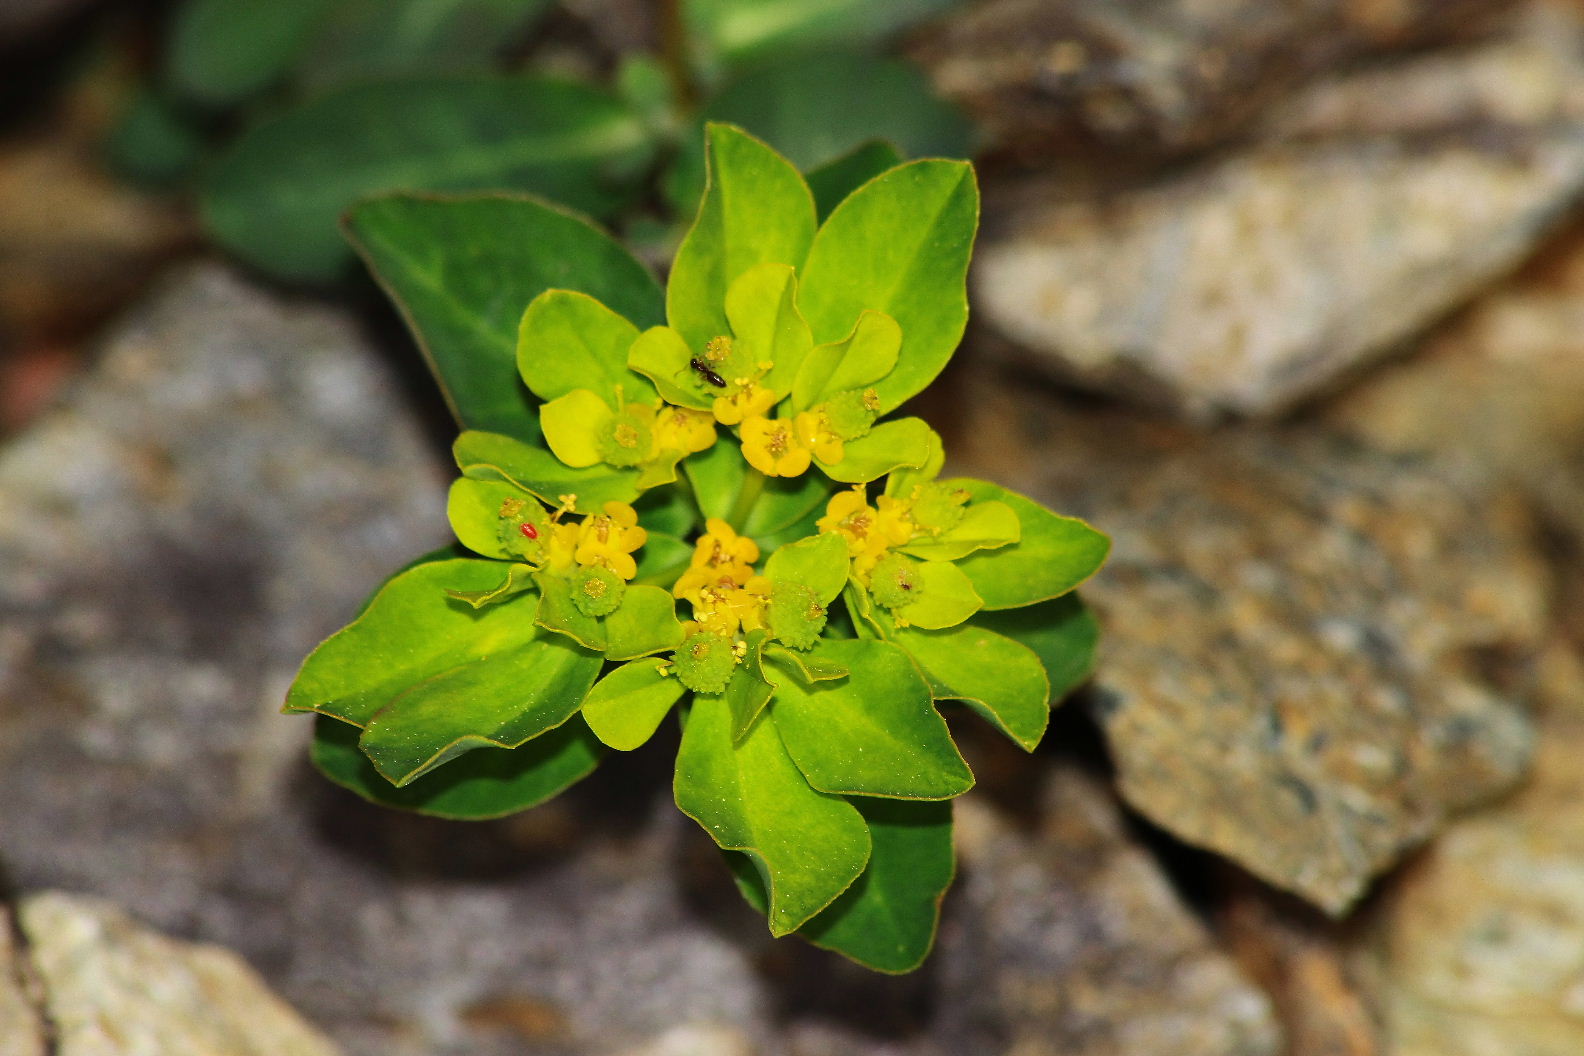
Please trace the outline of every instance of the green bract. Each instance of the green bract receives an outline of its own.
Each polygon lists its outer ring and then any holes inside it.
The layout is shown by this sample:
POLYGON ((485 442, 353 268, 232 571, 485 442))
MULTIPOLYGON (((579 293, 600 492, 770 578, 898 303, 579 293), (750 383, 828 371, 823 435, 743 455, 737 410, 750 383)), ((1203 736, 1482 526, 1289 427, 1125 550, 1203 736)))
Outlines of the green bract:
POLYGON ((705 199, 675 261, 663 302, 645 270, 595 227, 530 199, 394 197, 362 205, 348 223, 372 267, 406 312, 463 424, 448 512, 461 551, 430 555, 391 577, 353 622, 310 655, 290 691, 286 710, 320 714, 313 758, 330 778, 375 801, 454 818, 488 818, 536 804, 592 771, 604 749, 640 749, 675 709, 681 725, 675 801, 722 846, 747 898, 765 911, 773 934, 796 933, 884 972, 910 971, 926 957, 953 866, 950 801, 975 783, 938 705, 960 701, 1028 751, 1042 738, 1052 701, 1085 677, 1093 654, 1095 624, 1071 591, 1104 561, 1109 542, 1091 527, 985 481, 941 478, 942 442, 923 420, 885 416, 935 378, 961 337, 967 312, 963 285, 978 214, 974 176, 967 163, 931 159, 896 165, 856 187, 821 186, 833 206, 821 224, 805 178, 770 148, 732 126, 710 125, 705 199), (521 299, 514 354, 501 291, 521 299))

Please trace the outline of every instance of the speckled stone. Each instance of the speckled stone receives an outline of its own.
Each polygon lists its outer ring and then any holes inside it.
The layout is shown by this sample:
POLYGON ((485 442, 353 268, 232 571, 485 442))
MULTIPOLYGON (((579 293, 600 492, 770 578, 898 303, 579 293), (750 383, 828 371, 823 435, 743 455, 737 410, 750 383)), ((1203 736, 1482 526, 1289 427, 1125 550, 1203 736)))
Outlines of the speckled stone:
POLYGON ((1432 464, 1378 453, 1319 434, 1228 430, 1203 435, 1110 411, 1081 413, 1018 378, 968 391, 961 432, 959 468, 993 477, 1111 532, 1114 556, 1084 590, 1103 622, 1096 711, 1116 761, 1122 793, 1134 807, 1179 837, 1230 857, 1254 873, 1334 913, 1344 913, 1375 876, 1442 827, 1448 815, 1495 797, 1521 777, 1534 739, 1521 700, 1502 675, 1534 654, 1545 615, 1545 583, 1524 506, 1512 496, 1463 485, 1432 464))
POLYGON ((940 970, 951 999, 942 1002, 935 1034, 944 1053, 1014 1053, 1020 1056, 1126 1056, 1165 1052, 1178 1056, 1273 1056, 1284 1049, 1269 1001, 1232 963, 1200 922, 1187 911, 1148 855, 1132 842, 1111 792, 1097 779, 1066 763, 1052 768, 1039 793, 1039 820, 1033 835, 1023 833, 970 800, 958 804, 959 846, 964 862, 960 912, 943 932, 940 970))
POLYGON ((1263 107, 1309 77, 1377 53, 1473 38, 1511 5, 1501 0, 1162 0, 1142 4, 1100 0, 987 0, 958 8, 919 35, 911 48, 942 92, 968 110, 994 146, 1008 149, 1025 159, 1070 159, 1074 153, 1156 159, 1201 149, 1236 132, 1263 107))
POLYGON ((176 941, 142 927, 108 902, 56 892, 32 894, 21 904, 19 915, 46 998, 44 1005, 53 1034, 51 1052, 59 1056, 336 1056, 338 1050, 268 989, 253 970, 231 951, 176 941))
POLYGON ((1571 655, 1560 688, 1566 699, 1543 716, 1533 775, 1519 796, 1452 827, 1393 884, 1373 915, 1367 955, 1375 970, 1373 982, 1392 1056, 1565 1056, 1584 1052, 1584 811, 1584 770, 1578 765, 1584 743, 1584 664, 1571 655))
POLYGON ((1271 112, 1247 144, 1139 184, 1101 181, 1099 188, 1059 175, 1042 175, 987 197, 985 230, 976 259, 972 288, 979 316, 1066 378, 1203 417, 1275 414, 1330 386, 1453 308, 1521 259, 1565 215, 1584 187, 1584 30, 1576 16, 1550 7, 1533 9, 1512 33, 1476 48, 1413 55, 1385 66, 1346 71, 1306 89, 1271 112))

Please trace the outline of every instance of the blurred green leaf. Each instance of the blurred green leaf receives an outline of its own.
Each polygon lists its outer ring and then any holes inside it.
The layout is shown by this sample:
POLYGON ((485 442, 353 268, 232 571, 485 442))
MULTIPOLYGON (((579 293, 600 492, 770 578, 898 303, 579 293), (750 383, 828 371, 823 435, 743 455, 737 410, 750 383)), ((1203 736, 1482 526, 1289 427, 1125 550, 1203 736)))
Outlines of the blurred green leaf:
POLYGON ((133 181, 153 185, 172 183, 189 174, 201 159, 204 143, 200 129, 190 116, 147 86, 138 91, 111 131, 105 148, 111 167, 133 181))
POLYGON ((485 820, 515 813, 548 800, 593 771, 605 750, 578 717, 514 749, 478 748, 398 789, 383 777, 358 747, 359 729, 328 716, 318 715, 310 756, 316 767, 333 782, 374 803, 453 820, 485 820))
POLYGON ((330 281, 341 275, 349 254, 335 226, 339 215, 361 198, 391 190, 521 189, 538 193, 595 214, 607 214, 630 198, 653 146, 641 122, 619 100, 580 84, 539 78, 478 76, 366 83, 336 90, 250 127, 208 174, 202 197, 203 214, 215 238, 247 262, 289 280, 330 281))
POLYGON ((804 170, 814 168, 838 158, 869 140, 884 139, 911 157, 963 157, 971 151, 971 125, 955 107, 936 96, 922 71, 903 61, 849 52, 836 52, 810 56, 796 56, 756 70, 730 83, 705 106, 707 119, 736 123, 760 136, 804 170))
POLYGON ((916 22, 948 9, 956 0, 739 0, 683 0, 684 15, 699 62, 708 70, 724 66, 735 66, 796 50, 810 51, 833 47, 855 48, 873 45, 916 22))
POLYGON ((444 197, 398 194, 371 199, 354 207, 347 220, 348 237, 401 310, 461 426, 531 440, 538 438, 537 404, 519 379, 516 357, 519 324, 527 304, 551 287, 587 293, 642 327, 664 321, 664 295, 652 275, 615 240, 587 220, 558 207, 531 198, 502 195, 444 197))
POLYGON ((304 49, 296 77, 305 88, 323 87, 352 80, 415 73, 450 73, 485 68, 495 63, 504 51, 549 5, 550 0, 335 0, 304 49))
POLYGON ((279 81, 295 61, 336 0, 191 0, 176 12, 171 28, 166 59, 166 75, 170 89, 191 101, 210 107, 224 107, 241 101, 279 81))
MULTIPOLYGON (((900 60, 841 51, 819 55, 795 55, 751 71, 725 85, 706 105, 668 180, 668 192, 679 206, 696 201, 703 185, 702 120, 734 123, 765 140, 801 169, 814 170, 849 157, 850 171, 823 175, 828 188, 838 178, 849 180, 830 201, 820 201, 820 188, 814 188, 821 220, 843 196, 867 179, 899 163, 903 157, 966 157, 972 150, 972 125, 954 106, 936 96, 922 71, 900 60), (853 152, 868 145, 868 151, 854 158, 853 152), (855 179, 859 165, 869 168, 855 179)), ((817 174, 809 172, 811 188, 817 174)))

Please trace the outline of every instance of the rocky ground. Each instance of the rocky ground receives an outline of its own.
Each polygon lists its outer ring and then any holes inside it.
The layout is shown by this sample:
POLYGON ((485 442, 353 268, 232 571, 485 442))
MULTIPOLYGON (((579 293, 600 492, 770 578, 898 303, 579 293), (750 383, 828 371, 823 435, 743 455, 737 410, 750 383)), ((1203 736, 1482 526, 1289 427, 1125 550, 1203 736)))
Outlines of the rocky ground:
MULTIPOLYGON (((981 786, 958 806, 960 868, 934 958, 913 977, 876 977, 795 941, 772 942, 720 872, 707 838, 670 807, 664 742, 539 809, 496 823, 448 825, 378 810, 325 784, 303 762, 307 723, 276 714, 297 662, 389 568, 444 538, 445 435, 396 331, 333 304, 269 288, 211 258, 168 265, 94 343, 90 367, 0 452, 0 1056, 150 1054, 953 1056, 978 1052, 1041 1056, 1573 1056, 1584 1035, 1584 369, 1584 27, 1577 4, 1172 2, 1155 6, 986 0, 914 42, 915 54, 994 133, 971 335, 951 377, 925 401, 963 472, 994 477, 1111 532, 1115 556, 1086 592, 1106 627, 1099 669, 1031 758, 961 724, 981 786), (134 983, 160 993, 159 1009, 126 1006, 134 983)), ((124 272, 170 255, 180 223, 103 187, 104 206, 58 259, 117 253, 124 272)), ((0 209, 0 246, 29 246, 0 262, 45 282, 91 281, 49 256, 49 223, 0 209)), ((27 291, 0 302, 7 326, 55 333, 34 317, 27 291)))

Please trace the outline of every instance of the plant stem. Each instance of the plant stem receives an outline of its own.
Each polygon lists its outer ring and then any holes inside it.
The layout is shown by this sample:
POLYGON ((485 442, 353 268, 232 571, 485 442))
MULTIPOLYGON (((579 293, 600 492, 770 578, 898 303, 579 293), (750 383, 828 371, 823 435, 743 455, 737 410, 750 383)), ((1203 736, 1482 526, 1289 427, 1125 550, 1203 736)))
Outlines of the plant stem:
POLYGON ((691 73, 691 64, 689 60, 687 31, 682 6, 682 0, 664 0, 660 10, 660 43, 661 61, 669 77, 677 109, 685 112, 697 104, 697 94, 691 73))
POLYGON ((750 468, 745 476, 742 487, 727 518, 728 523, 741 533, 748 517, 762 493, 766 479, 763 473, 750 468))

